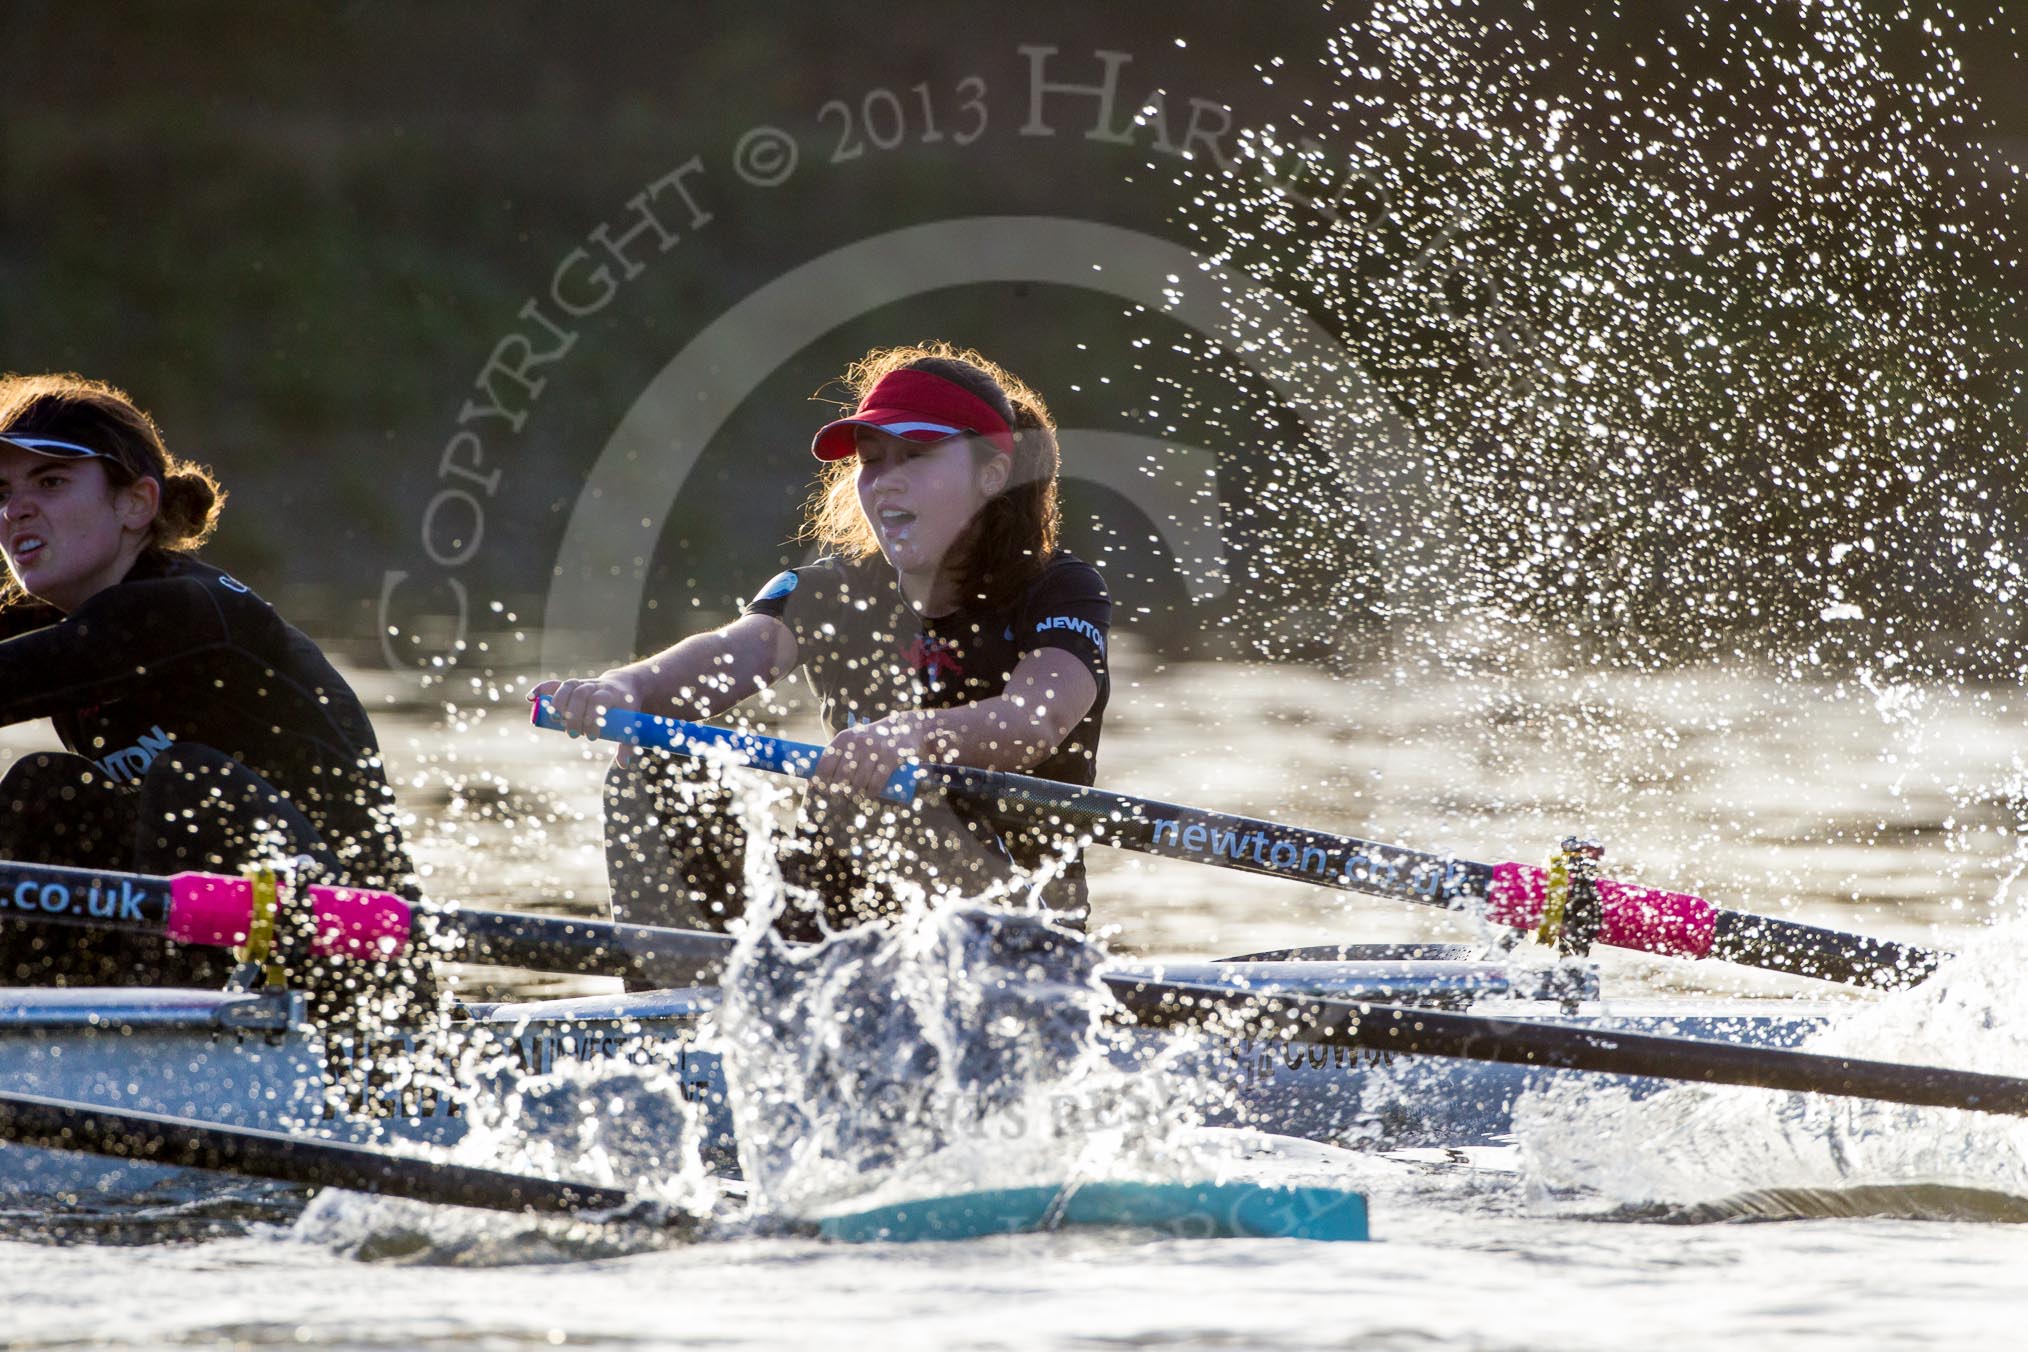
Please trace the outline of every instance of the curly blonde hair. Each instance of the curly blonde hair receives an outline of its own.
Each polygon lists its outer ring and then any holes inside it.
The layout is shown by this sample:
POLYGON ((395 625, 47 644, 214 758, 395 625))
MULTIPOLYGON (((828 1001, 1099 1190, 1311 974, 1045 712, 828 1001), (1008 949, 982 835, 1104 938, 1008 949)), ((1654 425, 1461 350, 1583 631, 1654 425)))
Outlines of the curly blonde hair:
MULTIPOLYGON (((934 341, 874 350, 851 365, 839 380, 851 396, 841 404, 849 415, 883 376, 900 369, 920 370, 950 381, 989 403, 1015 432, 1015 449, 1007 486, 982 510, 965 545, 963 596, 1002 602, 1037 575, 1057 547, 1060 531, 1059 478, 1061 457, 1054 420, 1041 396, 1008 370, 974 350, 934 341)), ((823 463, 807 503, 799 537, 851 559, 865 559, 879 552, 878 539, 857 498, 857 458, 848 457, 823 463)), ((983 459, 999 452, 975 439, 973 452, 983 459)))

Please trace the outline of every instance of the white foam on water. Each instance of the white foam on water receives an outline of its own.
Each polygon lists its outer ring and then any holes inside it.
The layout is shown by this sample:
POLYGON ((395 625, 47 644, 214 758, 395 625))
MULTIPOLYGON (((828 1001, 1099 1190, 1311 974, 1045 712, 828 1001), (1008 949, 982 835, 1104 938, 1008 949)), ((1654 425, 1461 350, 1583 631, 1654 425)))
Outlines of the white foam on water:
MULTIPOLYGON (((1566 1074, 1521 1099, 1514 1120, 1535 1200, 1550 1206, 1686 1207, 1766 1194, 1791 1194, 1800 1209, 1835 1214, 1838 1195, 1866 1194, 1869 1210, 1893 1209, 1897 1192, 1911 1214, 1925 1214, 1938 1195, 1980 1196, 1993 1213, 2020 1213, 2007 1199, 2028 1199, 2028 1121, 2009 1116, 1727 1086, 1678 1086, 1647 1096, 1566 1074)), ((1926 982, 1836 1019, 1802 1048, 1822 1054, 2015 1075, 2028 1063, 2028 993, 2021 976, 2028 953, 2028 924, 2017 920, 1984 932, 1926 982)))

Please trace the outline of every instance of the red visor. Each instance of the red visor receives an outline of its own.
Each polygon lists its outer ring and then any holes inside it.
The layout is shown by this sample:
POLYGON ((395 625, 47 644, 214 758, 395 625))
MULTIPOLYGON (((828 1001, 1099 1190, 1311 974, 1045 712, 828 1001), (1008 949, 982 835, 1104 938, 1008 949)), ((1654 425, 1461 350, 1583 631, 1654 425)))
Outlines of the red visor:
POLYGON ((935 442, 966 435, 984 437, 1005 454, 1012 454, 1015 445, 1011 429, 989 403, 953 382, 922 370, 904 369, 887 373, 866 395, 853 415, 824 425, 813 440, 812 452, 819 460, 832 461, 856 454, 856 430, 865 427, 917 442, 935 442))

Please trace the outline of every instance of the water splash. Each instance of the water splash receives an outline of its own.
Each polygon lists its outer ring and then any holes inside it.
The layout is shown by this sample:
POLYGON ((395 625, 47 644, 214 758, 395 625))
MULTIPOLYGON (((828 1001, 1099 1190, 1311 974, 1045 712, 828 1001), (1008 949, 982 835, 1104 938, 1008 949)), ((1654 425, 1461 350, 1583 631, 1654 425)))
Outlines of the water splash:
MULTIPOLYGON (((1646 1097, 1565 1075, 1517 1104, 1515 1129, 1538 1202, 1592 1209, 1601 1204, 1628 1210, 1701 1208, 1712 1214, 1840 1214, 1861 1204, 1871 1215, 1900 1201, 1916 1215, 1965 1206, 1967 1198, 1983 1198, 1984 1214, 2028 1215, 2028 1121, 1995 1115, 1728 1087, 1679 1086, 1646 1097)), ((2028 925, 2018 921, 1995 928, 1922 985, 1835 1020, 1804 1046, 1819 1053, 2010 1074, 2028 1062, 2028 1005, 2019 976, 2028 953, 2028 925)))
POLYGON ((897 1188, 917 1197, 950 1190, 1052 1184, 1125 1171, 1163 1177, 1177 1136, 1192 1126, 1163 1079, 1164 1062, 1116 1064, 1120 1042, 1101 1022, 1107 998, 1096 977, 1104 954, 1081 936, 1048 924, 1040 915, 949 903, 914 909, 893 927, 862 927, 800 951, 762 933, 727 971, 722 1016, 726 1071, 745 1172, 764 1208, 798 1214, 889 1199, 897 1188))
POLYGON ((544 1075, 503 1074, 489 1081, 494 1092, 474 1093, 466 1107, 469 1129, 452 1154, 461 1163, 577 1180, 627 1190, 631 1195, 681 1211, 708 1213, 719 1201, 719 1189, 702 1161, 703 1125, 677 1074, 662 1066, 592 1060, 566 1063, 544 1075))
MULTIPOLYGON (((1325 366, 1294 372, 1317 444, 1284 454, 1267 441, 1250 583, 1263 601, 1293 586, 1347 627, 1358 601, 1388 594, 1370 575, 1406 566, 1440 569, 1426 613, 1379 616, 1449 666, 1486 663, 1535 633, 1577 658, 1644 667, 1699 656, 1776 662, 1796 676, 1878 652, 1945 671, 2004 667, 2014 639, 2005 609, 2018 601, 2020 339, 2006 299, 2018 289, 2017 174, 1979 143, 1989 129, 1946 38, 1953 15, 1891 15, 1846 0, 1673 10, 1604 3, 1573 19, 1486 0, 1384 0, 1328 44, 1315 97, 1249 134, 1234 161, 1199 165, 1181 218, 1214 263, 1286 293, 1339 340, 1368 380, 1325 366), (1333 450, 1430 478, 1408 521, 1372 541, 1363 587, 1332 579, 1355 560, 1343 539, 1381 519, 1355 476, 1333 485, 1313 460, 1333 450), (1410 435, 1392 445, 1374 430, 1393 419, 1410 435), (2008 646, 1962 652, 1966 636, 2008 646)), ((1201 359, 1240 392, 1242 371, 1298 352, 1230 289, 1231 331, 1201 359)), ((1201 392, 1177 402, 1207 421, 1250 426, 1243 392, 1218 408, 1201 392)))

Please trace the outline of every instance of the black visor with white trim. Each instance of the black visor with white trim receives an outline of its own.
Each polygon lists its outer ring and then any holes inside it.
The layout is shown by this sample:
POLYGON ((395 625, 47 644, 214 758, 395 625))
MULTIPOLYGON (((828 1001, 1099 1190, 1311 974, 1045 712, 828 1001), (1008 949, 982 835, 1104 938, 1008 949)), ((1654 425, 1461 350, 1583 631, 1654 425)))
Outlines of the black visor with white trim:
POLYGON ((49 458, 72 460, 91 458, 111 458, 102 452, 70 441, 46 437, 31 436, 8 432, 0 432, 0 442, 49 458))
POLYGON ((12 446, 48 459, 71 462, 97 458, 108 463, 124 483, 126 478, 152 478, 159 483, 164 482, 164 471, 155 464, 131 465, 123 456, 67 439, 9 431, 0 431, 0 445, 12 446))

